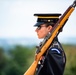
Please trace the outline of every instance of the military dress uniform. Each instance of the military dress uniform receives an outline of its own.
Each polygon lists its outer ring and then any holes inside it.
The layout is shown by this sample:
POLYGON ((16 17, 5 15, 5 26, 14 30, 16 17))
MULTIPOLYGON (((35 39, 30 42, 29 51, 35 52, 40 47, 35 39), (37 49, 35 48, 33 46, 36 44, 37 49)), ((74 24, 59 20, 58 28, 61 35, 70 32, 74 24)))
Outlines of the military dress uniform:
MULTIPOLYGON (((59 41, 58 40, 57 36, 56 36, 52 43, 52 45, 50 45, 49 50, 48 48, 47 53, 46 51, 42 57, 44 57, 40 60, 36 69, 36 74, 34 75, 63 75, 65 67, 66 61, 66 56, 64 51, 59 41)), ((37 23, 33 26, 40 26, 41 24, 50 23, 51 26, 53 27, 55 23, 59 20, 59 16, 62 14, 34 14, 34 16, 38 16, 37 23)))
POLYGON ((37 67, 37 72, 36 72, 36 75, 63 75, 64 72, 64 69, 65 69, 66 57, 64 51, 60 43, 56 37, 55 40, 53 41, 53 44, 50 46, 49 50, 46 52, 46 54, 44 55, 44 58, 42 60, 39 61, 40 63, 38 64, 38 67, 37 67), (44 58, 46 58, 44 59, 44 58))

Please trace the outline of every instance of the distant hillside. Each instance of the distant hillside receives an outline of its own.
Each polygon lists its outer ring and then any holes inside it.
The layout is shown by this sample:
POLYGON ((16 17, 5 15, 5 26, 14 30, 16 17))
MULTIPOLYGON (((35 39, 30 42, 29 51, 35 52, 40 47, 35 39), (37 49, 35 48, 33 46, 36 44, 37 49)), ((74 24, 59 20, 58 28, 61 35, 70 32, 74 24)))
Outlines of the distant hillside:
POLYGON ((0 41, 0 47, 4 47, 2 48, 7 49, 16 45, 29 46, 33 45, 37 45, 39 43, 38 39, 34 38, 9 38, 11 39, 7 38, 9 39, 3 38, 5 39, 1 38, 0 41))
POLYGON ((60 42, 66 44, 71 44, 76 45, 76 37, 62 37, 64 38, 59 37, 60 42))
MULTIPOLYGON (((31 46, 34 45, 38 45, 39 44, 41 40, 40 40, 36 38, 14 38, 8 39, 10 38, 6 39, 6 38, 3 39, 4 38, 0 39, 0 47, 2 47, 6 49, 7 49, 16 45, 31 46)), ((59 39, 61 43, 66 44, 72 44, 76 45, 76 40, 74 38, 71 40, 68 39, 63 41, 64 40, 59 39)))

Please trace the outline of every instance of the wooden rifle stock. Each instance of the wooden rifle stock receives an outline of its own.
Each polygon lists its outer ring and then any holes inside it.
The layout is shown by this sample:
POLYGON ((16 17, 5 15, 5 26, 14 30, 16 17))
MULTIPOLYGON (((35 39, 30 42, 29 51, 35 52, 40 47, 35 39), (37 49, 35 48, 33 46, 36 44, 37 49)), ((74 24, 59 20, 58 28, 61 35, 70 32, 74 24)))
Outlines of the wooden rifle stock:
POLYGON ((41 57, 48 49, 50 45, 50 43, 51 45, 55 37, 59 34, 61 28, 62 29, 64 25, 64 24, 74 10, 76 5, 76 0, 75 0, 73 4, 68 7, 68 8, 60 18, 56 24, 54 26, 52 30, 50 35, 49 36, 44 43, 44 39, 43 42, 39 47, 38 50, 40 50, 36 53, 34 62, 33 63, 30 67, 24 74, 25 75, 35 75, 36 68, 41 57))

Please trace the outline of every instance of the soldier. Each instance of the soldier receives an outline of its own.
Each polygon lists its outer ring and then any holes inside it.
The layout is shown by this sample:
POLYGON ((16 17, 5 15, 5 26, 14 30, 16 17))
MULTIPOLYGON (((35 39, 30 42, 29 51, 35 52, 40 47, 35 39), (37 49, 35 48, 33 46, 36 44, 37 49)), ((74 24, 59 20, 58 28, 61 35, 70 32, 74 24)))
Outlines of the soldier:
MULTIPOLYGON (((53 41, 52 45, 50 45, 49 49, 47 51, 42 57, 39 62, 36 70, 36 75, 63 75, 65 67, 66 61, 66 56, 64 51, 62 47, 60 41, 59 43, 58 38, 57 35, 53 41)), ((48 34, 51 34, 51 31, 55 24, 59 19, 59 16, 62 14, 35 14, 33 15, 38 17, 37 22, 34 26, 37 27, 35 31, 36 32, 39 39, 47 38, 45 37, 48 36, 48 34)))

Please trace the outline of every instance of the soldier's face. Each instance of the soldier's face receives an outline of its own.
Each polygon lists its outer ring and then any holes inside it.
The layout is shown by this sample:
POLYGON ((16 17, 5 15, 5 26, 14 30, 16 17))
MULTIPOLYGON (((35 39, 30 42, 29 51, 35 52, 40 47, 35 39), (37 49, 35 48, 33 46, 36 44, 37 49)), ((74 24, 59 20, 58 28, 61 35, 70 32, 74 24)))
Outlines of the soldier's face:
POLYGON ((45 38, 46 35, 51 31, 52 27, 53 26, 48 26, 47 28, 45 24, 43 24, 41 25, 40 26, 36 28, 35 32, 37 32, 37 35, 39 39, 45 38))

